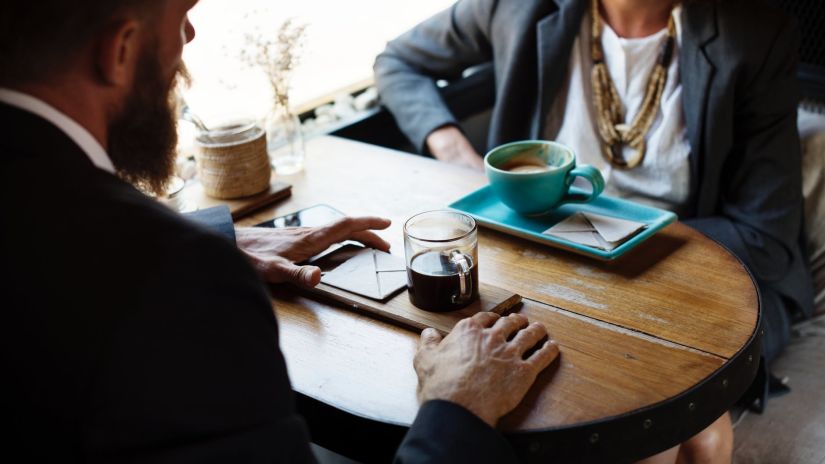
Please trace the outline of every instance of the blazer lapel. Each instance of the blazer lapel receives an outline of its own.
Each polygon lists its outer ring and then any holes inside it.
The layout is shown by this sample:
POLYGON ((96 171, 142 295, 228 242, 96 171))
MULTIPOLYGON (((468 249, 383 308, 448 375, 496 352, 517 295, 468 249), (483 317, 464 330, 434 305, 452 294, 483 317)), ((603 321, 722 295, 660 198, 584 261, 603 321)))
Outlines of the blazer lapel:
POLYGON ((537 23, 538 71, 538 104, 532 120, 531 138, 540 138, 550 106, 566 76, 572 46, 580 28, 584 13, 589 4, 588 0, 554 0, 558 9, 537 23))
POLYGON ((711 81, 715 71, 714 64, 709 57, 705 47, 717 37, 717 22, 714 2, 694 2, 684 5, 682 17, 682 36, 679 66, 683 90, 683 107, 688 137, 691 149, 690 159, 691 165, 691 188, 693 199, 697 198, 700 186, 699 180, 702 172, 704 155, 707 150, 703 143, 709 114, 709 97, 711 81))

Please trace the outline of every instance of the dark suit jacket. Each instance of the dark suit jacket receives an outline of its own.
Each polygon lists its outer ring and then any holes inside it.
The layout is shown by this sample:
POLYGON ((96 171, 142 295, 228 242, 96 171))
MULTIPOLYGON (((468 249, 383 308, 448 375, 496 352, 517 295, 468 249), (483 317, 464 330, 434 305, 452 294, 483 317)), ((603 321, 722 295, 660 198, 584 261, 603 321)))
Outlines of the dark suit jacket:
MULTIPOLYGON (((296 414, 270 299, 262 281, 229 239, 181 218, 112 175, 94 167, 81 149, 53 125, 27 112, 0 104, 0 164, 0 190, 5 203, 2 233, 3 302, 0 325, 2 417, 7 429, 0 440, 4 455, 25 457, 25 461, 72 462, 312 462, 305 422, 296 414)), ((512 458, 505 439, 473 415, 454 404, 436 401, 425 404, 398 454, 399 462, 437 461, 454 463, 466 458, 487 462, 512 458)), ((224 223, 231 236, 231 219, 226 210, 207 220, 224 223)))
MULTIPOLYGON (((706 1, 685 2, 682 17, 683 33, 679 59, 684 109, 691 152, 692 196, 686 222, 725 245, 744 262, 758 280, 762 293, 776 294, 763 299, 763 308, 773 314, 785 313, 784 305, 801 316, 812 313, 813 291, 802 242, 801 154, 796 126, 797 85, 795 76, 798 36, 788 17, 757 0, 706 1)), ((496 93, 488 141, 489 148, 514 140, 539 138, 548 112, 567 75, 570 52, 589 0, 460 0, 453 6, 389 43, 374 65, 381 98, 411 141, 423 151, 426 137, 436 128, 457 122, 441 99, 433 79, 458 77, 469 66, 493 61, 496 93)), ((787 326, 775 330, 787 333, 787 326)))

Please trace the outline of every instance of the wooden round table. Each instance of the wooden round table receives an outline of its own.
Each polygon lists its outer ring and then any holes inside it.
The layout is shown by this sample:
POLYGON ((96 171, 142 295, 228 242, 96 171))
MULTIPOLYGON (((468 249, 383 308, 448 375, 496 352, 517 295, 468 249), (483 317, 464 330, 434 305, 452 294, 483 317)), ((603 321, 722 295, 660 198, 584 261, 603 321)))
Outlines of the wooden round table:
MULTIPOLYGON (((759 301, 754 281, 738 259, 720 245, 681 223, 671 225, 617 261, 601 262, 482 228, 479 234, 479 280, 516 292, 525 298, 521 313, 544 324, 561 348, 561 357, 540 375, 522 403, 498 424, 525 462, 629 462, 675 446, 710 424, 743 394, 755 376, 760 356, 759 301)), ((280 327, 281 343, 300 411, 306 417, 314 442, 364 462, 388 461, 419 408, 416 398, 417 380, 412 365, 419 334, 374 318, 299 295, 289 287, 273 287, 273 301, 280 327)), ((310 140, 305 172, 279 179, 293 184, 293 198, 239 222, 248 225, 319 203, 327 203, 351 215, 377 215, 391 218, 394 226, 381 234, 393 244, 394 253, 404 256, 401 228, 405 219, 417 212, 440 208, 487 183, 482 173, 331 136, 310 140)))

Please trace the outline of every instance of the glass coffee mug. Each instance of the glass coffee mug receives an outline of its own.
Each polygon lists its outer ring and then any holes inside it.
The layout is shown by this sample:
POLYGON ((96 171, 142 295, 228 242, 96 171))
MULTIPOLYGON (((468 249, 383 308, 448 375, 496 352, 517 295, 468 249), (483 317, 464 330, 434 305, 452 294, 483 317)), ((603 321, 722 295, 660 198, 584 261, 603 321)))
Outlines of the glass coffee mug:
POLYGON ((476 300, 479 292, 478 269, 477 225, 473 218, 462 213, 446 210, 440 210, 420 213, 410 218, 404 225, 404 236, 408 290, 411 302, 417 307, 423 310, 438 312, 452 311, 466 306, 476 300))

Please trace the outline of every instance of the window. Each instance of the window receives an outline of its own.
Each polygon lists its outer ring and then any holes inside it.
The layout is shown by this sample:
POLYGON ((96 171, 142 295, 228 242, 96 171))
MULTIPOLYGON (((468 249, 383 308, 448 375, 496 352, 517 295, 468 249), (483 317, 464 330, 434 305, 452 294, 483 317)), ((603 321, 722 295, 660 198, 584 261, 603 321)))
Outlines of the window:
POLYGON ((272 94, 265 76, 257 69, 244 65, 239 53, 246 45, 245 34, 259 31, 273 35, 283 21, 290 18, 307 26, 301 62, 292 74, 290 100, 294 108, 304 108, 313 101, 332 96, 359 83, 367 85, 372 77, 372 66, 376 55, 383 50, 386 42, 423 20, 452 4, 453 0, 236 0, 201 0, 189 15, 196 30, 196 39, 184 49, 184 58, 194 79, 193 86, 184 94, 188 104, 206 123, 239 117, 262 117, 269 110, 272 94))

